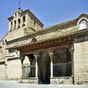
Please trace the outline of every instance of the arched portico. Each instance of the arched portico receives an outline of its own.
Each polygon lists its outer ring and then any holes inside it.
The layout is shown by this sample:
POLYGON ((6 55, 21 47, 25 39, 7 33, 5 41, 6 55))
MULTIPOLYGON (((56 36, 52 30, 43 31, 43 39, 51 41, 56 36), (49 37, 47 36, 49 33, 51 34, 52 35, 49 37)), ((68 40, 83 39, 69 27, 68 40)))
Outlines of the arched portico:
MULTIPOLYGON (((55 83, 54 82, 58 83, 58 84, 62 82, 63 83, 66 81, 63 81, 63 82, 59 79, 65 80, 64 79, 68 78, 70 80, 66 80, 71 82, 68 83, 74 83, 72 82, 73 76, 73 69, 72 69, 73 67, 72 62, 73 64, 72 60, 73 62, 72 58, 72 54, 71 49, 73 40, 72 42, 72 36, 66 36, 66 37, 54 39, 42 42, 36 42, 36 43, 23 46, 16 47, 18 48, 16 49, 20 50, 21 56, 22 57, 28 56, 26 57, 30 58, 28 59, 31 64, 34 65, 35 68, 31 67, 31 71, 29 68, 31 66, 28 66, 28 69, 32 72, 33 70, 34 77, 33 75, 25 77, 22 78, 26 78, 33 81, 32 79, 33 79, 37 80, 34 82, 37 82, 38 76, 38 65, 37 61, 39 54, 40 51, 47 50, 49 53, 51 60, 51 83, 55 83), (34 60, 34 62, 30 62, 32 61, 34 60), (58 53, 56 52, 57 50, 58 52, 58 53), (55 54, 57 53, 58 55, 55 54), (60 69, 61 68, 63 69, 60 69)), ((22 63, 23 66, 23 59, 21 59, 22 63)), ((27 73, 30 74, 30 73, 31 72, 27 73)))

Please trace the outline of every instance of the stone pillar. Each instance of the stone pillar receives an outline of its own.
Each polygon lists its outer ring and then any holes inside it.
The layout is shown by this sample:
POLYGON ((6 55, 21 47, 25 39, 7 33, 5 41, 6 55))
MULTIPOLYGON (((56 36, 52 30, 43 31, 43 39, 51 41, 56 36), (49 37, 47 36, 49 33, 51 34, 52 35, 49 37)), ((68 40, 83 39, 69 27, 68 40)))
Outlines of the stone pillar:
POLYGON ((74 85, 74 55, 73 57, 74 52, 74 48, 73 43, 70 50, 71 56, 72 68, 72 82, 74 85))
POLYGON ((29 26, 29 22, 28 24, 29 20, 29 16, 27 15, 25 15, 25 22, 26 20, 25 25, 28 29, 29 26))
POLYGON ((38 78, 38 66, 37 59, 37 55, 34 55, 34 56, 36 60, 36 78, 38 78))
POLYGON ((49 53, 51 60, 51 79, 53 76, 53 52, 51 52, 49 53))

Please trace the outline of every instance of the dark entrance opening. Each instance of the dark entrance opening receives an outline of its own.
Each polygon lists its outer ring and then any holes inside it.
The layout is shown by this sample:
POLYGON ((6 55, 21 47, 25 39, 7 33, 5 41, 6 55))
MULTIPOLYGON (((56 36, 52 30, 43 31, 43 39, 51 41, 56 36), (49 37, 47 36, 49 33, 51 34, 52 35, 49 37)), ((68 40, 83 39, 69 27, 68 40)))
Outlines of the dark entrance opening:
POLYGON ((60 77, 71 76, 72 74, 72 65, 71 58, 71 54, 68 48, 62 47, 59 48, 54 51, 53 62, 53 76, 56 77, 60 77))
POLYGON ((23 62, 23 66, 22 70, 23 72, 22 71, 23 78, 34 77, 35 77, 36 71, 36 62, 35 58, 33 54, 29 54, 30 55, 26 55, 24 58, 23 62))

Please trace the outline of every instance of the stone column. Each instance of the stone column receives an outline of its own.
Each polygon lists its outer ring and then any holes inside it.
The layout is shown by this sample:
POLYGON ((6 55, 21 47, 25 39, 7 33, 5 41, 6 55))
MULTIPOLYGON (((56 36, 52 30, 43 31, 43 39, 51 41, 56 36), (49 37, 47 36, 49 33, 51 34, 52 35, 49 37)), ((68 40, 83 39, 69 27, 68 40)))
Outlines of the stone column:
POLYGON ((38 66, 37 59, 37 55, 34 55, 34 56, 36 60, 36 78, 38 78, 38 66))
POLYGON ((74 48, 73 43, 70 50, 71 56, 72 68, 72 79, 74 85, 74 58, 73 54, 74 52, 74 48))
POLYGON ((53 76, 53 52, 51 52, 49 53, 51 60, 51 79, 53 76))
POLYGON ((28 29, 29 25, 29 16, 27 15, 25 15, 25 25, 28 29))

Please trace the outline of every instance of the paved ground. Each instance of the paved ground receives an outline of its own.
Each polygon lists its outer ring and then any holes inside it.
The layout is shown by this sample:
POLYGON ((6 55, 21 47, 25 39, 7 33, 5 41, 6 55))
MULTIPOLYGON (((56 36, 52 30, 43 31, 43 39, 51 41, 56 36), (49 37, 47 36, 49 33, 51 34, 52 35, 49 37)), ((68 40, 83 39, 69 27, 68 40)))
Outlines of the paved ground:
POLYGON ((45 85, 31 84, 22 84, 18 82, 20 81, 8 81, 0 80, 0 88, 88 88, 88 85, 80 85, 82 86, 74 85, 45 85))

